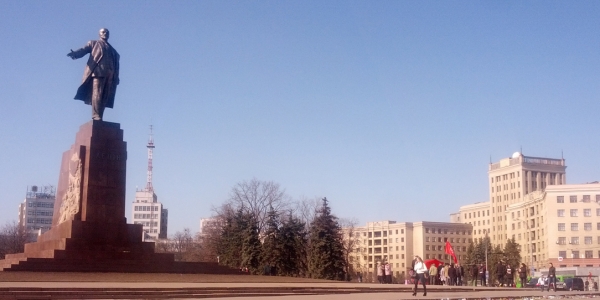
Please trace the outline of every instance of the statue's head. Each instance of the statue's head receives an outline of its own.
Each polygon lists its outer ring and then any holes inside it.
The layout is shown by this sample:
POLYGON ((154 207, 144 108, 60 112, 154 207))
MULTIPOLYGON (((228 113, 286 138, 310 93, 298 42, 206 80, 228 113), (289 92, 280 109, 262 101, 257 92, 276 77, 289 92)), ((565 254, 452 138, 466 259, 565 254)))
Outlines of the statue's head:
POLYGON ((103 40, 107 41, 109 38, 109 30, 105 28, 101 28, 99 31, 99 37, 103 40))

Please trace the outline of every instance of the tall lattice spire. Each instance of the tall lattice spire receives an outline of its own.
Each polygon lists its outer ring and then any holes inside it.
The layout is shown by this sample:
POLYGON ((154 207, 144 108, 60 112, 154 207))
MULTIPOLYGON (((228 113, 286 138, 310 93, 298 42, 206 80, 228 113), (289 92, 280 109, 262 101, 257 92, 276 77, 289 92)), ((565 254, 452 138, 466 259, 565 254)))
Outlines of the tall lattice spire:
POLYGON ((147 146, 148 150, 148 162, 147 177, 147 181, 146 190, 149 191, 153 191, 152 178, 152 169, 153 169, 152 165, 153 153, 153 149, 155 148, 154 144, 153 135, 153 127, 154 126, 150 125, 150 134, 147 146))

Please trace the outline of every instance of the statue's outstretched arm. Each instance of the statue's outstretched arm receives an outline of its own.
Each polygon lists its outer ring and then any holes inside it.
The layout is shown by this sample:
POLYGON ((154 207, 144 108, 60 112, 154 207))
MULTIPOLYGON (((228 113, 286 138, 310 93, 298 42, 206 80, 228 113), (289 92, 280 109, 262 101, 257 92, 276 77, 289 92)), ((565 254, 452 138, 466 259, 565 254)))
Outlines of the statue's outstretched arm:
POLYGON ((73 59, 77 59, 82 57, 89 53, 91 53, 92 47, 92 42, 90 41, 83 47, 74 51, 74 50, 71 49, 71 52, 67 54, 67 56, 72 58, 73 59))

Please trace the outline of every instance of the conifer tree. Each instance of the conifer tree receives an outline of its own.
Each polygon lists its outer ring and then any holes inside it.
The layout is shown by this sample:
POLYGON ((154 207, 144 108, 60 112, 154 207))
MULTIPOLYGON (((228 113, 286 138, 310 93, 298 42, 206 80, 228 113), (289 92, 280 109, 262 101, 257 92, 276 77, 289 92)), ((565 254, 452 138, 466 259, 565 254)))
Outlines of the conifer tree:
POLYGON ((281 253, 280 228, 279 219, 277 214, 271 205, 268 215, 266 225, 265 235, 262 246, 262 250, 261 265, 265 267, 265 272, 269 271, 268 272, 272 274, 277 273, 281 267, 281 253))
POLYGON ((318 279, 343 280, 345 276, 344 272, 345 268, 345 262, 343 252, 343 243, 341 234, 341 230, 336 217, 332 214, 326 198, 323 198, 323 204, 317 215, 310 226, 308 254, 308 272, 310 277, 318 279))
POLYGON ((261 244, 259 238, 259 234, 258 223, 254 216, 246 213, 243 217, 244 223, 244 227, 242 232, 243 240, 241 255, 241 266, 247 268, 251 274, 258 274, 260 268, 261 248, 261 244))
POLYGON ((242 228, 239 226, 243 226, 241 216, 241 210, 234 215, 230 214, 226 215, 224 219, 224 224, 222 229, 221 236, 218 242, 217 251, 220 263, 235 268, 239 268, 241 264, 240 253, 242 249, 242 228))
POLYGON ((504 252, 506 260, 506 263, 510 265, 512 269, 513 278, 518 278, 518 274, 517 271, 520 266, 521 259, 520 250, 519 251, 520 245, 515 242, 514 238, 508 240, 504 248, 504 252))
POLYGON ((307 242, 305 228, 305 224, 298 219, 294 217, 290 213, 289 217, 282 225, 280 229, 280 241, 281 245, 280 252, 280 263, 278 271, 280 275, 298 277, 304 277, 306 274, 306 252, 307 242))

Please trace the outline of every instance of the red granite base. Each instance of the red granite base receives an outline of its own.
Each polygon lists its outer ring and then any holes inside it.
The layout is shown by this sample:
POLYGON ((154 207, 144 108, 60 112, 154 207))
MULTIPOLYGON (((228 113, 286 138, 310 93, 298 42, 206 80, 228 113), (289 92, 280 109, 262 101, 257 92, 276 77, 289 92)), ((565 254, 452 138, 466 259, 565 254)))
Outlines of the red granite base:
POLYGON ((7 271, 121 272, 204 273, 232 274, 238 272, 212 263, 182 263, 174 261, 174 255, 169 253, 154 253, 154 243, 142 242, 142 224, 126 224, 125 211, 126 144, 123 140, 123 131, 117 123, 91 121, 82 125, 71 148, 63 154, 52 229, 38 237, 37 242, 26 244, 23 253, 6 255, 5 259, 0 261, 0 270, 7 271))

